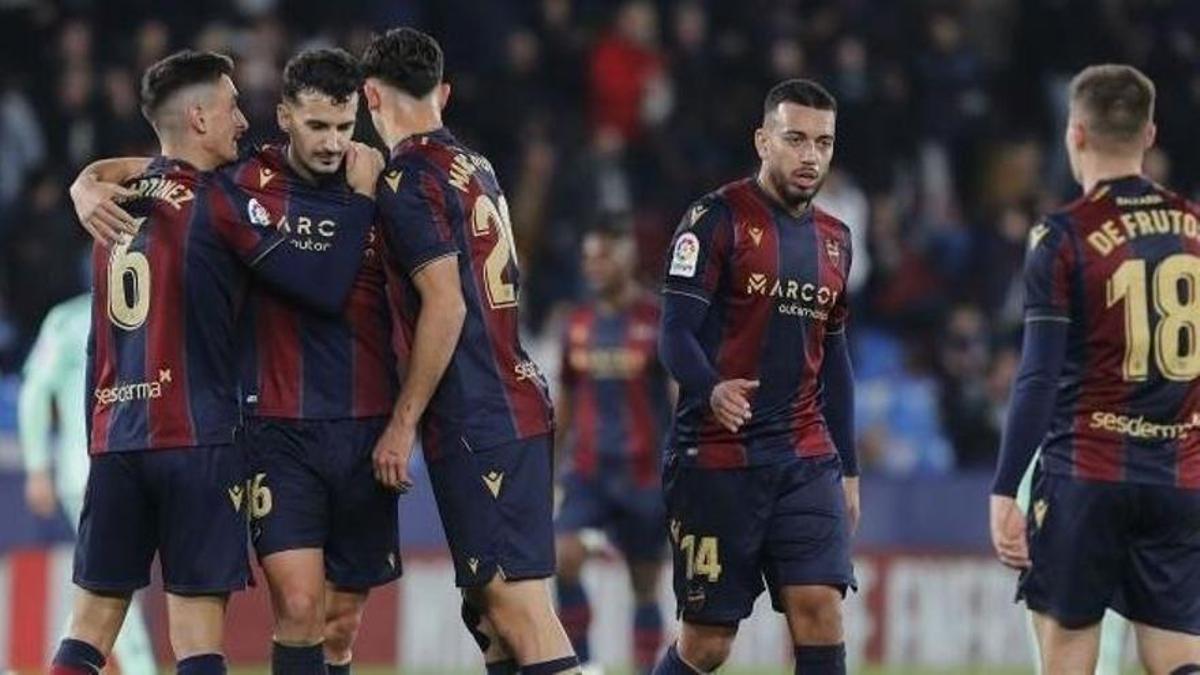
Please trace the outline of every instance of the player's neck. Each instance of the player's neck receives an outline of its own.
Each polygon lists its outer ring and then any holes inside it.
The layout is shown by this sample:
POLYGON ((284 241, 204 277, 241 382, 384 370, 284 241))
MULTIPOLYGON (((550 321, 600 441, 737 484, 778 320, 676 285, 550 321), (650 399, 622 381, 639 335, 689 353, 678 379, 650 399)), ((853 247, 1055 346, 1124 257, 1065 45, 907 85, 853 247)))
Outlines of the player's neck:
POLYGON ((201 171, 209 171, 215 169, 223 163, 220 158, 195 143, 181 142, 166 139, 162 139, 160 143, 160 152, 164 157, 182 161, 201 171))
POLYGON ((1108 156, 1096 154, 1086 158, 1080 170, 1081 184, 1084 194, 1090 193, 1100 182, 1128 176, 1140 175, 1143 159, 1142 155, 1132 156, 1108 156))
POLYGON ((386 122, 384 131, 381 135, 389 149, 393 149, 399 144, 410 137, 435 131, 444 126, 440 115, 436 110, 412 110, 400 120, 397 115, 386 122))
POLYGON ((786 212, 795 217, 801 217, 810 205, 811 201, 804 201, 795 206, 790 205, 783 199, 767 176, 765 166, 760 169, 755 179, 760 188, 766 195, 786 212))
POLYGON ((287 145, 287 149, 285 154, 286 160, 291 169, 305 181, 309 183, 316 183, 317 181, 315 174, 305 166, 303 162, 297 157, 294 144, 290 142, 287 145))

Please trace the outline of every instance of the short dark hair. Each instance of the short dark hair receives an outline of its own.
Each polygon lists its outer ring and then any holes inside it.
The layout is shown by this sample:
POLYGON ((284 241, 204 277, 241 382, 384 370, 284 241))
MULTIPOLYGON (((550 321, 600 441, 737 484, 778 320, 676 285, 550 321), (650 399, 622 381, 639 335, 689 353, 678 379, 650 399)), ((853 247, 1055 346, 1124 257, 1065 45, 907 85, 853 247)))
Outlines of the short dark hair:
POLYGON ((337 104, 345 103, 358 89, 363 81, 358 63, 351 54, 341 48, 316 48, 303 51, 289 60, 284 68, 282 93, 284 97, 294 102, 301 92, 313 92, 328 96, 337 104))
POLYGON ((223 76, 232 76, 234 64, 231 58, 222 54, 189 50, 183 50, 174 53, 151 65, 145 72, 142 78, 140 96, 143 115, 152 122, 163 104, 179 91, 189 86, 216 82, 223 76))
POLYGON ((783 81, 773 86, 768 93, 764 102, 764 116, 773 112, 781 103, 788 102, 821 110, 828 110, 836 112, 837 106, 836 100, 830 92, 821 85, 813 80, 796 78, 783 81))
POLYGON ((443 80, 444 59, 442 49, 432 36, 409 27, 393 28, 384 34, 374 36, 364 52, 361 60, 363 77, 376 77, 416 98, 422 98, 431 92, 443 80))
POLYGON ((633 232, 633 215, 625 211, 602 211, 590 220, 584 232, 585 236, 598 236, 614 240, 632 236, 633 232))
POLYGON ((1156 93, 1154 83, 1139 70, 1129 65, 1104 64, 1087 67, 1074 77, 1070 86, 1070 99, 1072 104, 1080 107, 1087 117, 1086 124, 1093 133, 1118 143, 1128 143, 1134 141, 1152 119, 1156 93))

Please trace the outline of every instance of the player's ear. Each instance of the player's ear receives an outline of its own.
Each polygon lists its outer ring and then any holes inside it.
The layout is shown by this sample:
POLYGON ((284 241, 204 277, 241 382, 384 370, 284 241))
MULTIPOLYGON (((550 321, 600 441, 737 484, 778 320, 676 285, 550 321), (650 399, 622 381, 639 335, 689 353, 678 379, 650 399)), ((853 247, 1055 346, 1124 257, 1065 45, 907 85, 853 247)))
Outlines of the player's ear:
POLYGON ((768 139, 766 130, 760 127, 755 130, 754 139, 755 148, 760 159, 765 161, 767 158, 767 145, 768 139))
POLYGON ((1087 143, 1087 131, 1085 126, 1080 120, 1070 120, 1068 124, 1067 137, 1068 144, 1077 151, 1085 148, 1087 143))
POLYGON ((187 122, 188 126, 198 133, 203 134, 207 133, 208 127, 208 121, 203 106, 197 104, 193 104, 186 107, 184 111, 184 116, 187 122))
POLYGON ((1154 145, 1156 138, 1157 131, 1156 126, 1153 122, 1148 122, 1144 131, 1143 145, 1143 149, 1148 150, 1154 145))
POLYGON ((381 105, 381 93, 377 85, 368 79, 362 84, 363 94, 368 110, 373 112, 380 109, 381 105))
POLYGON ((291 130, 292 116, 290 108, 283 102, 277 103, 277 123, 281 131, 289 134, 291 130))
POLYGON ((436 88, 436 92, 437 104, 439 109, 444 109, 446 106, 450 97, 451 91, 451 85, 447 82, 441 82, 436 88))

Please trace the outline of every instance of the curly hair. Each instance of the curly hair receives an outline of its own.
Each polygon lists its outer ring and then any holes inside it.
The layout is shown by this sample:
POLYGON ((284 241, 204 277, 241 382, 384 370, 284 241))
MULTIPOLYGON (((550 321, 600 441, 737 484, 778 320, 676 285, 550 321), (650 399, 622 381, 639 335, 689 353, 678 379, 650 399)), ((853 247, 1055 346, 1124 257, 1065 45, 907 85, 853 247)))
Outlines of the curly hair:
POLYGON ((407 27, 392 29, 383 34, 374 36, 364 52, 361 60, 364 77, 374 77, 416 98, 423 98, 442 82, 444 63, 443 52, 435 39, 426 33, 407 27))
POLYGON ((284 69, 282 93, 285 98, 293 102, 297 100, 298 95, 304 92, 313 92, 329 96, 337 104, 345 103, 359 88, 363 80, 359 64, 351 54, 341 48, 316 48, 306 50, 298 54, 288 61, 284 69))

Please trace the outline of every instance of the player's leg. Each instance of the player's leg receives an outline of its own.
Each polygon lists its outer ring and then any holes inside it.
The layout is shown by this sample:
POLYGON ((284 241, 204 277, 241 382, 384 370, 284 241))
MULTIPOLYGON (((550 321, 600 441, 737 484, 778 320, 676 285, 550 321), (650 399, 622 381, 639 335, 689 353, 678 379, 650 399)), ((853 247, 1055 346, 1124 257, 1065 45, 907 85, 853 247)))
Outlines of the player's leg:
POLYGON ((592 616, 591 606, 581 579, 582 568, 588 555, 587 547, 581 535, 584 529, 602 526, 605 519, 605 510, 599 483, 596 479, 588 480, 572 473, 562 479, 563 499, 555 524, 556 534, 556 585, 559 617, 577 656, 582 664, 590 661, 589 633, 592 616))
POLYGON ((635 672, 645 674, 653 670, 663 639, 663 619, 659 599, 659 588, 666 550, 666 520, 661 487, 632 490, 623 497, 612 496, 619 504, 619 509, 611 528, 615 542, 622 552, 628 565, 634 601, 633 626, 633 651, 635 672))
POLYGON ((177 672, 192 675, 215 675, 227 672, 223 653, 224 615, 229 593, 246 588, 250 576, 247 543, 247 463, 241 448, 228 444, 159 451, 146 454, 148 472, 157 488, 159 552, 165 590, 168 595, 168 616, 171 640, 177 663, 177 672))
POLYGON ((670 458, 664 473, 664 491, 673 564, 673 586, 678 614, 682 620, 679 641, 669 648, 653 671, 659 675, 713 671, 727 660, 740 621, 751 614, 754 602, 763 589, 761 559, 766 528, 771 513, 771 500, 767 495, 776 473, 771 466, 722 471, 680 466, 677 458, 670 458))
POLYGON ((846 515, 840 463, 836 457, 818 460, 793 459, 779 466, 780 478, 774 493, 775 503, 767 533, 765 573, 775 608, 785 613, 795 652, 795 672, 807 675, 841 675, 846 672, 842 604, 846 590, 855 586, 850 556, 849 523, 846 515))
POLYGON ((1035 614, 1042 673, 1094 673, 1098 656, 1101 621, 1108 605, 1113 601, 1128 566, 1130 519, 1135 511, 1130 492, 1122 485, 1082 481, 1046 473, 1037 473, 1032 490, 1032 502, 1027 521, 1031 566, 1021 577, 1019 595, 1035 614))
POLYGON ((461 619, 483 654, 487 675, 515 675, 520 669, 510 648, 504 644, 495 628, 482 612, 483 601, 479 588, 464 588, 461 610, 461 619))
POLYGON ((254 418, 249 421, 240 440, 249 464, 250 485, 247 496, 252 540, 267 582, 274 618, 271 658, 273 673, 322 674, 326 667, 323 647, 326 591, 325 546, 330 529, 329 506, 330 495, 317 463, 322 455, 340 448, 326 445, 318 422, 254 418))
POLYGON ((56 675, 93 674, 105 665, 126 614, 133 592, 149 584, 150 567, 158 541, 156 504, 145 488, 142 453, 115 453, 95 458, 87 481, 75 553, 73 578, 77 587, 71 620, 67 633, 54 656, 52 672, 56 675))
POLYGON ((1167 630, 1144 624, 1135 622, 1134 627, 1140 660, 1150 675, 1175 675, 1182 672, 1200 673, 1200 636, 1182 632, 1167 630), (1190 666, 1194 667, 1192 671, 1182 670, 1190 666))
POLYGON ((1097 664, 1100 635, 1099 623, 1077 628, 1067 628, 1050 615, 1034 612, 1034 622, 1038 637, 1041 655, 1041 667, 1043 672, 1066 675, 1093 675, 1097 664))
POLYGON ((380 484, 374 477, 372 454, 376 441, 388 422, 386 418, 359 420, 344 420, 322 423, 321 430, 324 440, 317 446, 324 451, 325 479, 328 486, 330 522, 325 541, 326 610, 324 616, 325 661, 331 674, 349 672, 354 644, 370 589, 395 581, 402 573, 399 545, 398 494, 380 484))
POLYGON ((1130 622, 1115 611, 1110 610, 1105 613, 1101 623, 1101 630, 1098 661, 1096 675, 1121 675, 1124 664, 1124 649, 1128 633, 1130 629, 1130 622))

